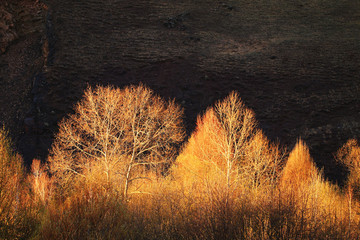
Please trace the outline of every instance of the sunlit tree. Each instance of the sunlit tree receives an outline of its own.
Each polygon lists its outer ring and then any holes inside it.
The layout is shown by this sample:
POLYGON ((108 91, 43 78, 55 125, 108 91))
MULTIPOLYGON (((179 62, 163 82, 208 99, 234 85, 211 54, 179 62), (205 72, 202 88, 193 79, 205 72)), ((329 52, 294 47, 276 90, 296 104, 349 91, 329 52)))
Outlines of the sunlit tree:
POLYGON ((349 188, 357 199, 360 199, 360 147, 358 143, 355 139, 351 139, 346 143, 342 146, 342 148, 338 151, 336 156, 338 161, 345 165, 348 169, 349 170, 349 174, 347 182, 349 188))
POLYGON ((173 184, 178 186, 180 195, 177 202, 186 210, 181 210, 179 215, 182 222, 189 221, 181 216, 188 216, 199 225, 203 226, 201 234, 205 234, 212 239, 245 239, 246 233, 239 231, 240 227, 232 224, 236 222, 240 225, 245 224, 246 220, 253 209, 266 206, 267 198, 275 188, 281 161, 282 155, 277 145, 272 144, 257 127, 254 113, 245 106, 236 92, 232 92, 227 98, 216 103, 214 107, 209 108, 204 115, 198 118, 196 129, 178 157, 172 170, 173 184))
POLYGON ((309 231, 318 234, 318 236, 325 236, 332 231, 336 234, 341 234, 349 239, 354 239, 351 237, 353 225, 358 227, 359 219, 352 217, 352 212, 355 207, 348 195, 341 194, 338 186, 332 184, 325 179, 321 171, 318 170, 310 154, 309 149, 303 141, 299 140, 289 155, 280 180, 279 191, 279 208, 283 214, 281 228, 287 231, 294 231, 298 238, 303 239, 309 231))
POLYGON ((205 182, 214 180, 223 182, 225 188, 231 189, 242 188, 250 189, 265 188, 274 184, 280 164, 281 158, 281 154, 277 146, 270 143, 260 130, 256 129, 256 121, 253 111, 245 107, 237 93, 232 92, 227 98, 219 102, 212 108, 208 109, 204 115, 198 119, 196 131, 191 137, 177 161, 177 168, 174 169, 174 174, 187 181, 201 181, 205 182))
POLYGON ((98 87, 94 90, 90 88, 86 90, 83 100, 79 102, 75 108, 75 113, 71 115, 60 124, 59 132, 56 136, 49 159, 51 172, 59 185, 64 189, 72 184, 75 178, 83 178, 88 182, 95 181, 105 188, 114 187, 118 188, 125 198, 127 198, 129 187, 135 184, 137 180, 146 178, 146 172, 152 172, 163 173, 176 156, 177 150, 184 137, 184 133, 182 121, 183 110, 172 101, 165 101, 144 86, 131 86, 121 89, 110 87, 98 87))
POLYGON ((291 152, 289 156, 286 164, 282 173, 280 185, 284 190, 289 191, 297 191, 301 188, 306 187, 310 184, 313 178, 317 177, 318 171, 310 155, 309 150, 305 143, 301 140, 299 140, 295 147, 291 152))

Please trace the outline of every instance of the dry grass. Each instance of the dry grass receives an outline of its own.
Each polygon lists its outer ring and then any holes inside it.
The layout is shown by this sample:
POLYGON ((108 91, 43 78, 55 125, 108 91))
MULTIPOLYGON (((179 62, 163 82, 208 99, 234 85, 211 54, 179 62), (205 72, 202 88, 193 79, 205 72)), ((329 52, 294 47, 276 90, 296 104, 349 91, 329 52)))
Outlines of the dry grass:
POLYGON ((7 133, 4 128, 0 130, 0 239, 19 239, 31 236, 36 228, 38 213, 38 209, 31 200, 31 193, 25 183, 25 173, 22 164, 22 158, 17 154, 12 151, 12 146, 7 133))

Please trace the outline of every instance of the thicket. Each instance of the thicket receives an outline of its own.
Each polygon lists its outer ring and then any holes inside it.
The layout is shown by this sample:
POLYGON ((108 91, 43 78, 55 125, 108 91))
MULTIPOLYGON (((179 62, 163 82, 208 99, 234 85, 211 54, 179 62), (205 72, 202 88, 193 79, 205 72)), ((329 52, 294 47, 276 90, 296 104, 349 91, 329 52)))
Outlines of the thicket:
POLYGON ((27 174, 22 165, 22 158, 13 152, 5 130, 0 131, 0 239, 230 239, 358 239, 360 235, 359 199, 360 195, 360 148, 356 140, 350 140, 336 154, 337 160, 349 169, 347 186, 341 188, 328 182, 316 167, 305 143, 301 139, 290 153, 269 141, 257 125, 254 113, 245 106, 236 92, 209 108, 197 121, 197 127, 185 144, 181 145, 185 136, 182 122, 183 110, 173 101, 165 101, 142 85, 118 89, 110 87, 89 88, 75 108, 73 113, 61 122, 47 162, 43 164, 38 160, 34 160, 30 170, 27 174))

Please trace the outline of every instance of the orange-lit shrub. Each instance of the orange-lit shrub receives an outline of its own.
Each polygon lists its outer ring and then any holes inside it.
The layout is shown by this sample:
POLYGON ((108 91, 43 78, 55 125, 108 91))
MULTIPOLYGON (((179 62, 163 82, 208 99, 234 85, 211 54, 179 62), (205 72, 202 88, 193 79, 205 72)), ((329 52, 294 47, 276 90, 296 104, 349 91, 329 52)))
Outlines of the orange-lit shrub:
POLYGON ((22 158, 17 154, 12 151, 10 141, 7 133, 3 128, 0 131, 0 239, 17 239, 30 237, 37 225, 37 209, 33 206, 29 196, 28 190, 24 185, 24 172, 22 164, 22 158))
POLYGON ((77 183, 76 186, 73 186, 77 194, 73 194, 62 201, 53 200, 47 207, 47 210, 44 214, 41 227, 38 234, 38 238, 43 239, 131 239, 131 231, 130 222, 127 216, 126 209, 122 203, 121 197, 114 193, 110 194, 98 185, 90 184, 84 188, 84 184, 77 183))
POLYGON ((360 147, 358 143, 355 139, 351 139, 346 143, 342 147, 337 153, 337 160, 343 164, 348 168, 350 173, 349 174, 347 182, 349 188, 357 199, 360 200, 360 147))
POLYGON ((7 138, 7 133, 3 128, 0 132, 0 236, 7 237, 17 237, 17 234, 21 234, 16 232, 17 216, 19 205, 19 195, 21 191, 20 183, 23 176, 22 161, 20 157, 12 152, 9 140, 7 138))
POLYGON ((52 195, 53 188, 52 179, 49 177, 44 165, 41 164, 40 160, 35 159, 32 164, 31 167, 31 172, 28 177, 28 181, 34 197, 33 201, 36 203, 41 203, 39 204, 45 205, 49 202, 52 195))

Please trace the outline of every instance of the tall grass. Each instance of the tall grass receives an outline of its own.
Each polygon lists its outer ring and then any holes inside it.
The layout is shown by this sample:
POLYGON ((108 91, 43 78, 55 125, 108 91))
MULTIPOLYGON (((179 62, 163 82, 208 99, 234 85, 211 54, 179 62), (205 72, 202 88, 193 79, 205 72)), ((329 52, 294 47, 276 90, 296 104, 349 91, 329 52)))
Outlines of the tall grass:
POLYGON ((12 151, 12 146, 7 133, 4 128, 0 130, 0 239, 21 239, 32 235, 36 229, 39 211, 31 199, 31 193, 29 188, 27 187, 26 182, 24 169, 22 163, 22 158, 17 154, 12 151))

